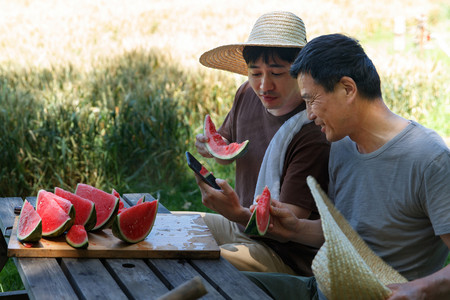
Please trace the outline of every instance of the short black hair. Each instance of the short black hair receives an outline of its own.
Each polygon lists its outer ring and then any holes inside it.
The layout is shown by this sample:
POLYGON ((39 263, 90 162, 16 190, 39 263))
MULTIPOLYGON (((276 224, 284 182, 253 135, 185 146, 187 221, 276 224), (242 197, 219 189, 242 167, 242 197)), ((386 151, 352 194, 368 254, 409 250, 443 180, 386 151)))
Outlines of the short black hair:
POLYGON ((300 52, 301 48, 289 47, 274 47, 252 46, 246 46, 243 50, 243 55, 244 59, 248 65, 255 62, 262 56, 264 63, 268 63, 270 59, 276 60, 278 58, 289 63, 293 63, 299 52, 300 52))
POLYGON ((335 86, 343 76, 347 76, 353 79, 357 85, 358 91, 362 96, 368 99, 374 99, 382 96, 380 78, 374 65, 358 41, 342 34, 330 34, 320 36, 312 40, 304 47, 295 60, 290 69, 290 73, 295 79, 301 73, 310 75, 316 83, 322 86, 326 92, 332 92, 335 86))

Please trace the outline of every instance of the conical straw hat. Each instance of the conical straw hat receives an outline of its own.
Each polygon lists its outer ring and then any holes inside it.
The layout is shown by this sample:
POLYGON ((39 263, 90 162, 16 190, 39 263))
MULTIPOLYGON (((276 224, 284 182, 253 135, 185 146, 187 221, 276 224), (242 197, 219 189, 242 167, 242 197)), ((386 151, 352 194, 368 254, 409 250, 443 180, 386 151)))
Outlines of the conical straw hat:
POLYGON ((392 292, 386 285, 394 283, 405 283, 406 279, 374 253, 353 229, 346 220, 334 206, 320 186, 312 176, 308 176, 307 182, 314 198, 320 214, 325 241, 313 260, 312 268, 320 290, 329 300, 342 299, 348 300, 355 299, 386 299, 392 292))
POLYGON ((254 26, 246 42, 238 44, 233 44, 221 46, 208 51, 201 55, 199 62, 207 67, 229 71, 243 75, 248 75, 247 65, 243 57, 242 52, 245 46, 283 47, 302 48, 306 45, 306 34, 304 22, 299 17, 292 13, 281 11, 270 12, 259 17, 254 26))

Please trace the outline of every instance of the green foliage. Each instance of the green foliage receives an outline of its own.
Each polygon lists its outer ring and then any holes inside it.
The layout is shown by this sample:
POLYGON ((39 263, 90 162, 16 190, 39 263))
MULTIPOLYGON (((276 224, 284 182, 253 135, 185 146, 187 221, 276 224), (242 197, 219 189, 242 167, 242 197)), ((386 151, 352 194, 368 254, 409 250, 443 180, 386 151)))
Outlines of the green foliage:
POLYGON ((8 259, 7 263, 6 264, 0 273, 0 292, 12 291, 19 290, 23 290, 25 289, 12 259, 8 259))
POLYGON ((214 78, 213 74, 189 74, 175 67, 160 54, 134 51, 120 57, 106 58, 93 66, 91 72, 84 72, 71 66, 50 69, 8 70, 0 68, 0 78, 2 85, 0 96, 0 191, 1 196, 22 196, 35 195, 39 189, 52 189, 57 186, 73 190, 78 182, 87 183, 108 191, 114 188, 121 193, 142 191, 171 196, 179 186, 193 186, 195 182, 185 165, 184 152, 193 149, 194 136, 191 130, 200 129, 205 114, 222 115, 231 104, 232 98, 226 99, 220 98, 234 93, 235 87, 231 80, 214 78), (216 102, 224 104, 217 108, 216 102))

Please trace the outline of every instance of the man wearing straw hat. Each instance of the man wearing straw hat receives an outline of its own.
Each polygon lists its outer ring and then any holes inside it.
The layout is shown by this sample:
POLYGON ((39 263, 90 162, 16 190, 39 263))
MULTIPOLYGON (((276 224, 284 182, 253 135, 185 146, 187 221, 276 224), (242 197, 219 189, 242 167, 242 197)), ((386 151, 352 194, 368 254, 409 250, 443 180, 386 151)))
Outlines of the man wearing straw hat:
MULTIPOLYGON (((275 201, 271 211, 273 218, 271 233, 284 240, 290 240, 321 247, 313 262, 312 266, 322 298, 335 299, 450 299, 450 265, 443 267, 450 248, 450 152, 443 140, 437 133, 413 121, 405 119, 393 113, 384 103, 381 92, 379 75, 358 41, 341 34, 332 34, 315 38, 304 47, 292 66, 291 72, 298 80, 302 96, 306 100, 308 117, 321 127, 328 140, 332 142, 329 167, 329 198, 318 189, 312 178, 308 180, 321 216, 320 222, 297 218, 279 202, 275 201)), ((276 274, 257 274, 247 273, 248 277, 262 286, 275 298, 290 299, 303 292, 306 285, 314 286, 314 278, 292 277, 276 274)))
MULTIPOLYGON (((292 243, 283 243, 267 238, 248 237, 243 231, 251 216, 249 207, 267 184, 273 197, 284 203, 297 217, 313 219, 318 219, 318 214, 312 196, 306 183, 306 176, 313 173, 325 187, 328 179, 327 167, 330 146, 318 127, 306 117, 305 102, 302 100, 296 80, 290 76, 289 71, 292 63, 300 50, 306 44, 306 36, 304 23, 298 16, 289 12, 276 11, 262 15, 256 22, 246 43, 227 45, 212 49, 201 56, 199 61, 205 66, 248 76, 248 80, 237 91, 233 105, 224 122, 218 132, 229 142, 250 141, 248 151, 243 157, 236 159, 236 192, 223 179, 216 180, 222 190, 215 190, 196 178, 202 193, 203 204, 219 214, 205 214, 204 219, 221 248, 221 255, 241 270, 251 271, 311 275, 311 262, 318 248, 292 243)), ((206 137, 199 134, 196 143, 197 151, 203 156, 208 158, 212 157, 205 147, 206 137)), ((231 161, 218 161, 224 165, 231 161)))

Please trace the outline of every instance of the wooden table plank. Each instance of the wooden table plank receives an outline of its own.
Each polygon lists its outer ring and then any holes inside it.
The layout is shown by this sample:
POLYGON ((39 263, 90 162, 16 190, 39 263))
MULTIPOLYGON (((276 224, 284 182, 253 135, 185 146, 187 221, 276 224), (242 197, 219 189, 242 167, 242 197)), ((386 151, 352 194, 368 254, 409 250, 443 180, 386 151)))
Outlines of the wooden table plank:
POLYGON ((156 299, 169 291, 165 284, 156 276, 145 262, 144 260, 138 259, 106 259, 105 264, 110 270, 111 274, 123 289, 127 295, 131 295, 135 299, 156 299))
POLYGON ((209 260, 191 260, 191 264, 204 276, 202 277, 208 278, 213 286, 214 286, 222 293, 230 297, 230 299, 253 299, 258 300, 267 299, 271 299, 267 294, 236 269, 234 266, 223 258, 220 259, 220 264, 215 261, 213 263, 209 260))
POLYGON ((11 219, 13 221, 15 217, 14 212, 14 206, 20 206, 23 204, 23 200, 18 197, 11 197, 9 198, 0 198, 0 272, 8 261, 7 250, 7 245, 9 240, 9 236, 12 231, 11 219))
MULTIPOLYGON (((197 276, 201 276, 189 263, 188 261, 183 259, 177 260, 170 260, 152 259, 148 262, 159 275, 166 280, 171 289, 176 287, 197 276)), ((215 287, 213 287, 207 280, 203 280, 205 287, 208 292, 202 299, 221 299, 224 297, 219 294, 215 287)))
POLYGON ((61 267, 72 285, 72 288, 78 293, 81 298, 88 299, 128 299, 127 295, 126 295, 108 271, 103 265, 99 259, 69 258, 62 259, 61 267))
POLYGON ((19 259, 15 259, 16 265, 21 278, 28 293, 30 299, 46 299, 50 300, 55 299, 55 300, 62 299, 77 299, 77 296, 74 292, 69 282, 58 264, 56 259, 50 258, 23 258, 19 259))

